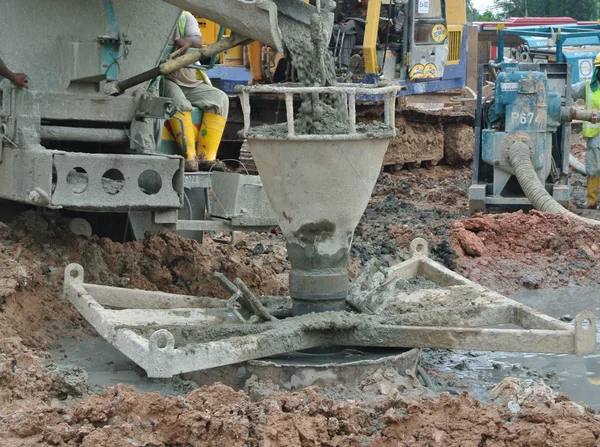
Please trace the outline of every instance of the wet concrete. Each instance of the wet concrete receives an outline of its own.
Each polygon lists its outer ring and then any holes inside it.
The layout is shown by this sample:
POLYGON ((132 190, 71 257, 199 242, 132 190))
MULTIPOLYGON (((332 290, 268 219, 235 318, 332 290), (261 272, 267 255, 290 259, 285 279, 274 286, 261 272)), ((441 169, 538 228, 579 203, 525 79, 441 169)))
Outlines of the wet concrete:
MULTIPOLYGON (((588 356, 581 358, 571 355, 503 353, 464 351, 425 350, 422 358, 424 362, 442 373, 438 380, 440 389, 462 391, 466 390, 483 400, 490 399, 489 388, 510 376, 534 380, 542 379, 556 391, 569 395, 573 401, 583 403, 598 410, 600 406, 600 355, 588 356)), ((573 317, 583 310, 590 310, 600 317, 600 309, 599 288, 563 288, 552 290, 518 291, 513 294, 510 298, 556 318, 569 315, 573 317)), ((600 344, 600 318, 597 322, 597 339, 600 344)))
POLYGON ((152 392, 157 391, 164 395, 182 395, 198 387, 193 382, 185 381, 177 377, 173 379, 149 379, 144 371, 110 344, 101 338, 90 337, 75 339, 71 338, 60 340, 60 347, 51 351, 52 362, 58 365, 78 366, 84 368, 88 374, 89 389, 94 393, 100 393, 102 386, 113 386, 120 384, 134 387, 137 392, 152 392))

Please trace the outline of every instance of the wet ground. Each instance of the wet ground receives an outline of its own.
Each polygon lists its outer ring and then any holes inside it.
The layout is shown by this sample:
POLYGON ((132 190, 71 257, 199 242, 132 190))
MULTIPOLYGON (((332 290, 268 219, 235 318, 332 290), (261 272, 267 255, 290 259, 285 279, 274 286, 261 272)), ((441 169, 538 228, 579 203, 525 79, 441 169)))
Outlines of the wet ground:
MULTIPOLYGON (((88 282, 190 295, 226 297, 230 296, 211 276, 217 270, 231 279, 239 276, 256 294, 287 295, 288 261, 280 232, 241 235, 235 244, 196 243, 168 233, 148 236, 147 240, 125 244, 95 237, 74 237, 65 230, 64 222, 48 214, 29 212, 0 228, 0 447, 64 445, 75 446, 170 445, 333 446, 388 445, 409 446, 596 446, 600 436, 600 417, 562 400, 532 403, 518 415, 508 415, 495 403, 488 407, 489 388, 508 376, 518 376, 530 381, 538 378, 575 399, 598 409, 598 357, 579 359, 569 356, 431 351, 424 353, 437 391, 468 391, 482 400, 463 395, 452 398, 443 392, 439 400, 417 399, 408 404, 406 379, 382 372, 365 385, 368 390, 387 393, 376 406, 339 394, 339 399, 313 389, 294 394, 287 392, 267 397, 274 389, 236 391, 219 385, 192 390, 194 385, 181 380, 147 380, 143 371, 104 341, 94 337, 94 332, 62 296, 63 267, 74 261, 85 266, 88 282), (160 391, 148 394, 137 393, 120 384, 133 385, 139 392, 160 391), (88 396, 86 378, 94 394, 88 396)), ((350 276, 354 278, 366 261, 375 258, 392 265, 406 258, 410 241, 423 236, 430 244, 433 258, 466 277, 555 316, 574 315, 583 307, 598 312, 593 289, 572 289, 571 293, 533 290, 521 293, 521 288, 544 289, 565 286, 597 286, 600 269, 600 233, 564 219, 537 213, 518 213, 480 217, 469 217, 467 203, 470 168, 441 167, 381 175, 366 213, 361 220, 353 242, 350 276)), ((575 193, 580 195, 585 184, 574 182, 575 193)))
MULTIPOLYGON (((600 354, 581 358, 572 355, 530 354, 494 352, 423 350, 422 360, 430 371, 435 387, 433 391, 437 393, 448 391, 455 393, 467 391, 484 402, 491 398, 490 389, 509 376, 532 381, 541 379, 554 390, 568 395, 572 400, 600 410, 600 354)), ((148 379, 143 370, 103 339, 94 337, 60 339, 60 346, 51 351, 52 361, 60 365, 82 367, 87 371, 90 389, 98 394, 104 385, 112 386, 121 383, 133 387, 139 392, 157 391, 164 395, 183 395, 199 386, 193 382, 183 380, 177 377, 172 380, 148 379)), ((598 288, 563 288, 551 290, 519 291, 513 293, 510 298, 556 318, 571 319, 584 310, 593 311, 597 317, 597 337, 600 345, 600 302, 598 288)), ((361 360, 377 358, 375 354, 362 355, 361 360)))
POLYGON ((50 351, 52 362, 59 365, 83 367, 88 375, 88 381, 90 389, 93 393, 99 393, 103 386, 113 386, 120 384, 134 387, 136 391, 145 393, 157 391, 164 395, 183 395, 198 387, 195 383, 182 380, 178 377, 171 379, 149 379, 144 370, 137 365, 105 340, 98 337, 86 337, 82 338, 67 338, 59 340, 59 346, 50 351))
MULTIPOLYGON (((481 400, 490 399, 490 388, 506 377, 517 377, 529 380, 543 379, 553 390, 566 394, 575 402, 579 402, 600 410, 600 354, 581 358, 571 355, 502 353, 464 351, 424 350, 423 361, 434 369, 434 376, 440 379, 439 387, 458 390, 467 390, 481 400)), ((600 290, 595 287, 584 288, 565 288, 550 290, 527 290, 514 292, 510 298, 556 318, 566 317, 567 321, 583 310, 593 311, 597 318, 597 338, 600 343, 600 290)))

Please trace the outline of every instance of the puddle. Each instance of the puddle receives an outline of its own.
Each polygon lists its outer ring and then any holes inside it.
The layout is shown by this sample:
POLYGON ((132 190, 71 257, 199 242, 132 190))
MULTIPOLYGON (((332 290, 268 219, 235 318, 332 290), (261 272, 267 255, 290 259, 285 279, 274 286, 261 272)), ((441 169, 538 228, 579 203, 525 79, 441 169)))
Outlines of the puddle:
POLYGON ((82 367, 87 371, 89 378, 89 385, 93 393, 99 393, 103 386, 114 386, 118 384, 133 386, 137 392, 152 392, 157 391, 164 395, 183 395, 197 387, 197 385, 176 377, 172 379, 150 379, 146 376, 145 371, 138 366, 106 341, 100 338, 93 338, 75 339, 69 338, 60 341, 61 347, 51 351, 53 362, 62 365, 73 365, 82 367))
MULTIPOLYGON (((424 350, 423 360, 439 371, 457 379, 445 377, 447 384, 459 391, 467 390, 481 400, 487 400, 490 396, 488 390, 504 378, 510 376, 528 379, 543 379, 553 390, 569 395, 573 401, 583 403, 600 411, 600 355, 596 355, 579 358, 573 355, 500 353, 466 351, 424 350)), ((597 317, 597 339, 600 345, 600 292, 598 288, 565 288, 550 290, 522 291, 513 293, 510 298, 558 319, 567 314, 573 317, 583 310, 593 311, 597 317)))

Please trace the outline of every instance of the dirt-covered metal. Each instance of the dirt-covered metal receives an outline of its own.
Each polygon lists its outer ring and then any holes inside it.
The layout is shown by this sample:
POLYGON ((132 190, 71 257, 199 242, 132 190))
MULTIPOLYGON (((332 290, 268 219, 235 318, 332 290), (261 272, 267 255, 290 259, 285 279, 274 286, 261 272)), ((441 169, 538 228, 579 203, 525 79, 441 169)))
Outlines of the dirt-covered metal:
POLYGON ((241 320, 225 301, 202 297, 193 297, 85 284, 83 267, 72 263, 65 269, 64 295, 105 339, 144 369, 150 377, 169 377, 181 373, 207 369, 309 348, 332 346, 358 346, 461 349, 470 350, 555 353, 583 355, 595 354, 596 349, 595 316, 589 311, 580 312, 572 326, 543 314, 478 285, 447 269, 427 256, 427 242, 418 238, 411 244, 412 258, 392 268, 365 273, 375 278, 370 289, 351 293, 347 304, 364 311, 358 314, 345 311, 319 313, 263 322, 258 319, 241 320), (436 284, 438 288, 394 293, 398 289, 395 281, 423 277, 436 284))

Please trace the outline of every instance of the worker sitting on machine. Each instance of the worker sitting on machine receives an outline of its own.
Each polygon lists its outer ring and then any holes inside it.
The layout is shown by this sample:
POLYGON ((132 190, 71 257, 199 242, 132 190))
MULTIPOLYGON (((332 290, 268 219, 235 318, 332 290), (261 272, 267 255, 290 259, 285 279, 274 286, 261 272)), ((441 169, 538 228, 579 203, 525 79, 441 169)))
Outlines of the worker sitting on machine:
MULTIPOLYGON (((587 181, 586 208, 593 208, 597 207, 600 184, 600 124, 594 124, 583 121, 583 136, 586 142, 586 148, 585 161, 587 181)), ((600 110, 600 90, 599 86, 600 72, 600 54, 598 54, 594 62, 595 69, 591 80, 582 81, 572 86, 572 96, 573 100, 584 99, 586 110, 600 110)))
MULTIPOLYGON (((227 94, 202 80, 198 79, 196 69, 190 68, 183 68, 165 77, 163 83, 162 96, 173 98, 177 113, 170 121, 172 132, 184 155, 185 160, 185 171, 192 171, 216 169, 223 170, 224 165, 216 159, 219 146, 224 130, 229 108, 229 100, 227 94), (192 111, 194 105, 203 111, 203 118, 200 130, 196 133, 192 118, 192 111)), ((195 17, 189 12, 183 12, 179 19, 170 44, 174 45, 175 51, 186 47, 201 48, 202 37, 198 23, 195 17)))
POLYGON ((20 87, 29 88, 29 78, 23 73, 14 73, 10 70, 8 68, 0 57, 0 77, 3 77, 9 80, 14 84, 20 87))

